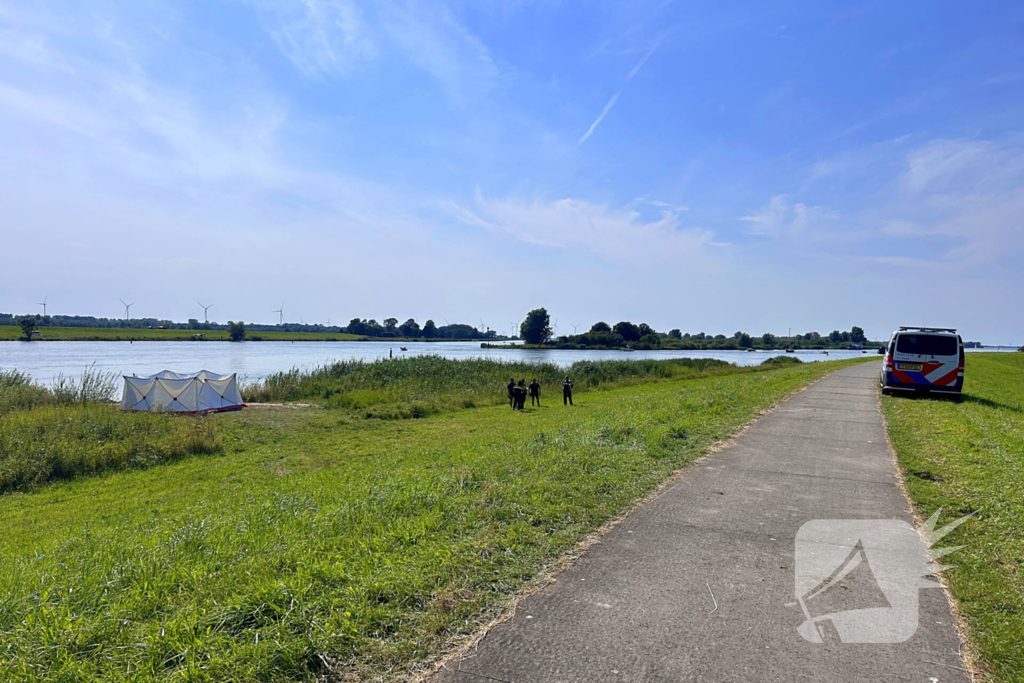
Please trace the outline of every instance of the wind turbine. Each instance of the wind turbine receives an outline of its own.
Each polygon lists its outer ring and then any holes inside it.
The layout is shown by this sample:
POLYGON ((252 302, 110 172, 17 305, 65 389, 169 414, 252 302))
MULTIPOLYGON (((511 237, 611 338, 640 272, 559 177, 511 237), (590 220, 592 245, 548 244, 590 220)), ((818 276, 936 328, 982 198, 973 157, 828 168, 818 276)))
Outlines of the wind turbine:
POLYGON ((554 322, 553 328, 553 332, 557 335, 558 329, 558 323, 557 318, 554 322))
POLYGON ((512 322, 510 322, 509 334, 509 338, 515 336, 514 331, 515 333, 515 327, 516 323, 512 322))
POLYGON ((204 309, 204 322, 208 324, 208 309, 215 304, 205 305, 197 301, 198 305, 204 309))
POLYGON ((283 325, 283 309, 284 303, 283 300, 280 308, 276 310, 272 310, 271 312, 275 312, 279 313, 279 325, 283 325))
POLYGON ((578 334, 577 333, 577 328, 578 328, 580 324, 573 324, 572 326, 574 330, 574 335, 578 334))
POLYGON ((39 302, 37 305, 41 305, 43 308, 43 312, 44 318, 46 315, 46 310, 48 295, 46 295, 43 302, 39 302))
POLYGON ((125 305, 125 319, 128 320, 129 318, 129 310, 132 305, 134 305, 135 302, 130 303, 130 304, 123 301, 123 299, 118 299, 122 302, 121 303, 125 305))

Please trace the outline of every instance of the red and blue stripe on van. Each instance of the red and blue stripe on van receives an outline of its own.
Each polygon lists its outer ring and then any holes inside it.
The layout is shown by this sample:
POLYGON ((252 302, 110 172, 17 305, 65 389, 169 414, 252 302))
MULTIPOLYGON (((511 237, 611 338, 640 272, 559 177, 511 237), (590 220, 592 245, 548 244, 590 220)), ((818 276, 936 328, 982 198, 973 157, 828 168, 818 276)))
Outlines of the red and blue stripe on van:
POLYGON ((962 376, 962 369, 954 363, 939 363, 931 362, 915 363, 922 366, 922 370, 916 371, 898 369, 905 363, 895 362, 893 366, 892 374, 895 381, 907 384, 916 384, 940 386, 947 386, 956 382, 958 376, 962 376))

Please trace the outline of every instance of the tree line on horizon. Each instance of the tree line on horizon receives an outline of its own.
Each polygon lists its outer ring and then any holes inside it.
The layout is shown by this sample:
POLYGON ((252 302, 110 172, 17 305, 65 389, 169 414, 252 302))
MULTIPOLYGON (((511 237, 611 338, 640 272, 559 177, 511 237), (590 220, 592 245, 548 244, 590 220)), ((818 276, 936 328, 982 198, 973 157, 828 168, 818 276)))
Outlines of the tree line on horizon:
POLYGON ((723 334, 711 335, 702 332, 694 334, 681 332, 678 328, 665 332, 659 332, 646 323, 635 324, 629 321, 621 321, 612 325, 602 321, 593 324, 588 332, 570 335, 555 336, 550 324, 550 316, 545 308, 538 308, 529 312, 520 327, 520 336, 526 344, 539 345, 549 344, 563 348, 617 348, 654 349, 658 348, 695 349, 708 348, 721 349, 774 348, 823 348, 843 344, 863 344, 869 341, 861 327, 853 325, 849 331, 834 330, 826 336, 814 331, 789 337, 779 337, 771 333, 754 336, 742 331, 736 331, 730 338, 723 334))
MULTIPOLYGON (((493 330, 482 331, 472 325, 457 323, 438 326, 433 320, 427 320, 422 327, 412 318, 400 324, 396 318, 387 318, 380 322, 374 319, 353 318, 346 326, 298 323, 268 324, 244 323, 244 328, 249 332, 266 332, 270 331, 342 333, 384 338, 407 338, 473 340, 497 339, 499 335, 493 330)), ((134 318, 124 319, 98 317, 30 314, 21 316, 0 312, 0 325, 24 325, 30 320, 32 329, 47 327, 84 327, 130 329, 170 329, 199 331, 230 330, 233 323, 204 322, 193 318, 184 323, 153 318, 134 318)))
MULTIPOLYGON (((603 321, 595 322, 587 333, 556 336, 550 326, 550 316, 544 307, 530 311, 520 326, 519 338, 533 345, 554 345, 566 348, 621 348, 627 346, 638 349, 672 348, 683 349, 824 348, 842 344, 864 344, 868 341, 862 328, 854 326, 848 331, 834 330, 826 336, 814 331, 786 338, 767 333, 755 336, 739 330, 732 335, 699 333, 683 333, 677 328, 661 333, 648 324, 623 321, 611 325, 603 321)), ((274 325, 247 323, 241 328, 249 332, 274 331, 343 333, 377 338, 436 339, 493 341, 507 338, 493 330, 482 331, 471 325, 458 323, 439 326, 430 318, 422 326, 412 317, 402 323, 392 317, 383 320, 352 318, 346 326, 329 326, 321 324, 287 323, 274 325)), ((240 323, 209 323, 191 319, 184 323, 152 318, 134 318, 126 319, 34 314, 23 316, 0 313, 0 324, 25 326, 31 320, 33 329, 56 326, 134 329, 231 330, 240 323)))

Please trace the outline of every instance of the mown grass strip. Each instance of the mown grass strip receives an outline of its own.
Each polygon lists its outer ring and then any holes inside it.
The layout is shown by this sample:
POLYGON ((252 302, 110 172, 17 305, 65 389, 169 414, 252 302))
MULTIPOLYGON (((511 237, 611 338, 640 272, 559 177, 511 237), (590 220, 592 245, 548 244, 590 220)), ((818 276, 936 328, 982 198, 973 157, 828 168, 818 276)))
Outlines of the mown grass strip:
POLYGON ((1024 353, 972 353, 967 355, 964 402, 888 397, 882 399, 889 432, 911 496, 924 517, 943 507, 942 522, 973 512, 979 513, 943 541, 943 545, 967 545, 943 561, 956 567, 944 573, 967 621, 972 642, 995 682, 1024 682, 1024 525, 1024 353))
POLYGON ((458 411, 412 421, 364 420, 344 411, 278 409, 220 416, 226 455, 216 458, 191 458, 156 468, 58 484, 23 495, 0 497, 0 565, 0 680, 9 681, 298 681, 312 680, 329 669, 364 680, 414 669, 499 612, 511 595, 592 532, 763 409, 843 363, 813 364, 766 371, 651 383, 584 394, 573 409, 555 404, 517 414, 501 406, 458 411))

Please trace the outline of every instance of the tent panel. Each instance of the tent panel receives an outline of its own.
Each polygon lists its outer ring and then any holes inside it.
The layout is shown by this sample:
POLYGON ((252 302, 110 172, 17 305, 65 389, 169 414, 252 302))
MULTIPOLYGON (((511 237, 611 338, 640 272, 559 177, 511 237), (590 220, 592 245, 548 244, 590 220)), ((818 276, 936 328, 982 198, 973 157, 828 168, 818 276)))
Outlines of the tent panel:
POLYGON ((244 405, 238 389, 236 375, 217 375, 204 370, 197 373, 176 373, 166 370, 148 377, 126 377, 122 398, 122 409, 177 412, 201 412, 229 408, 244 405))

